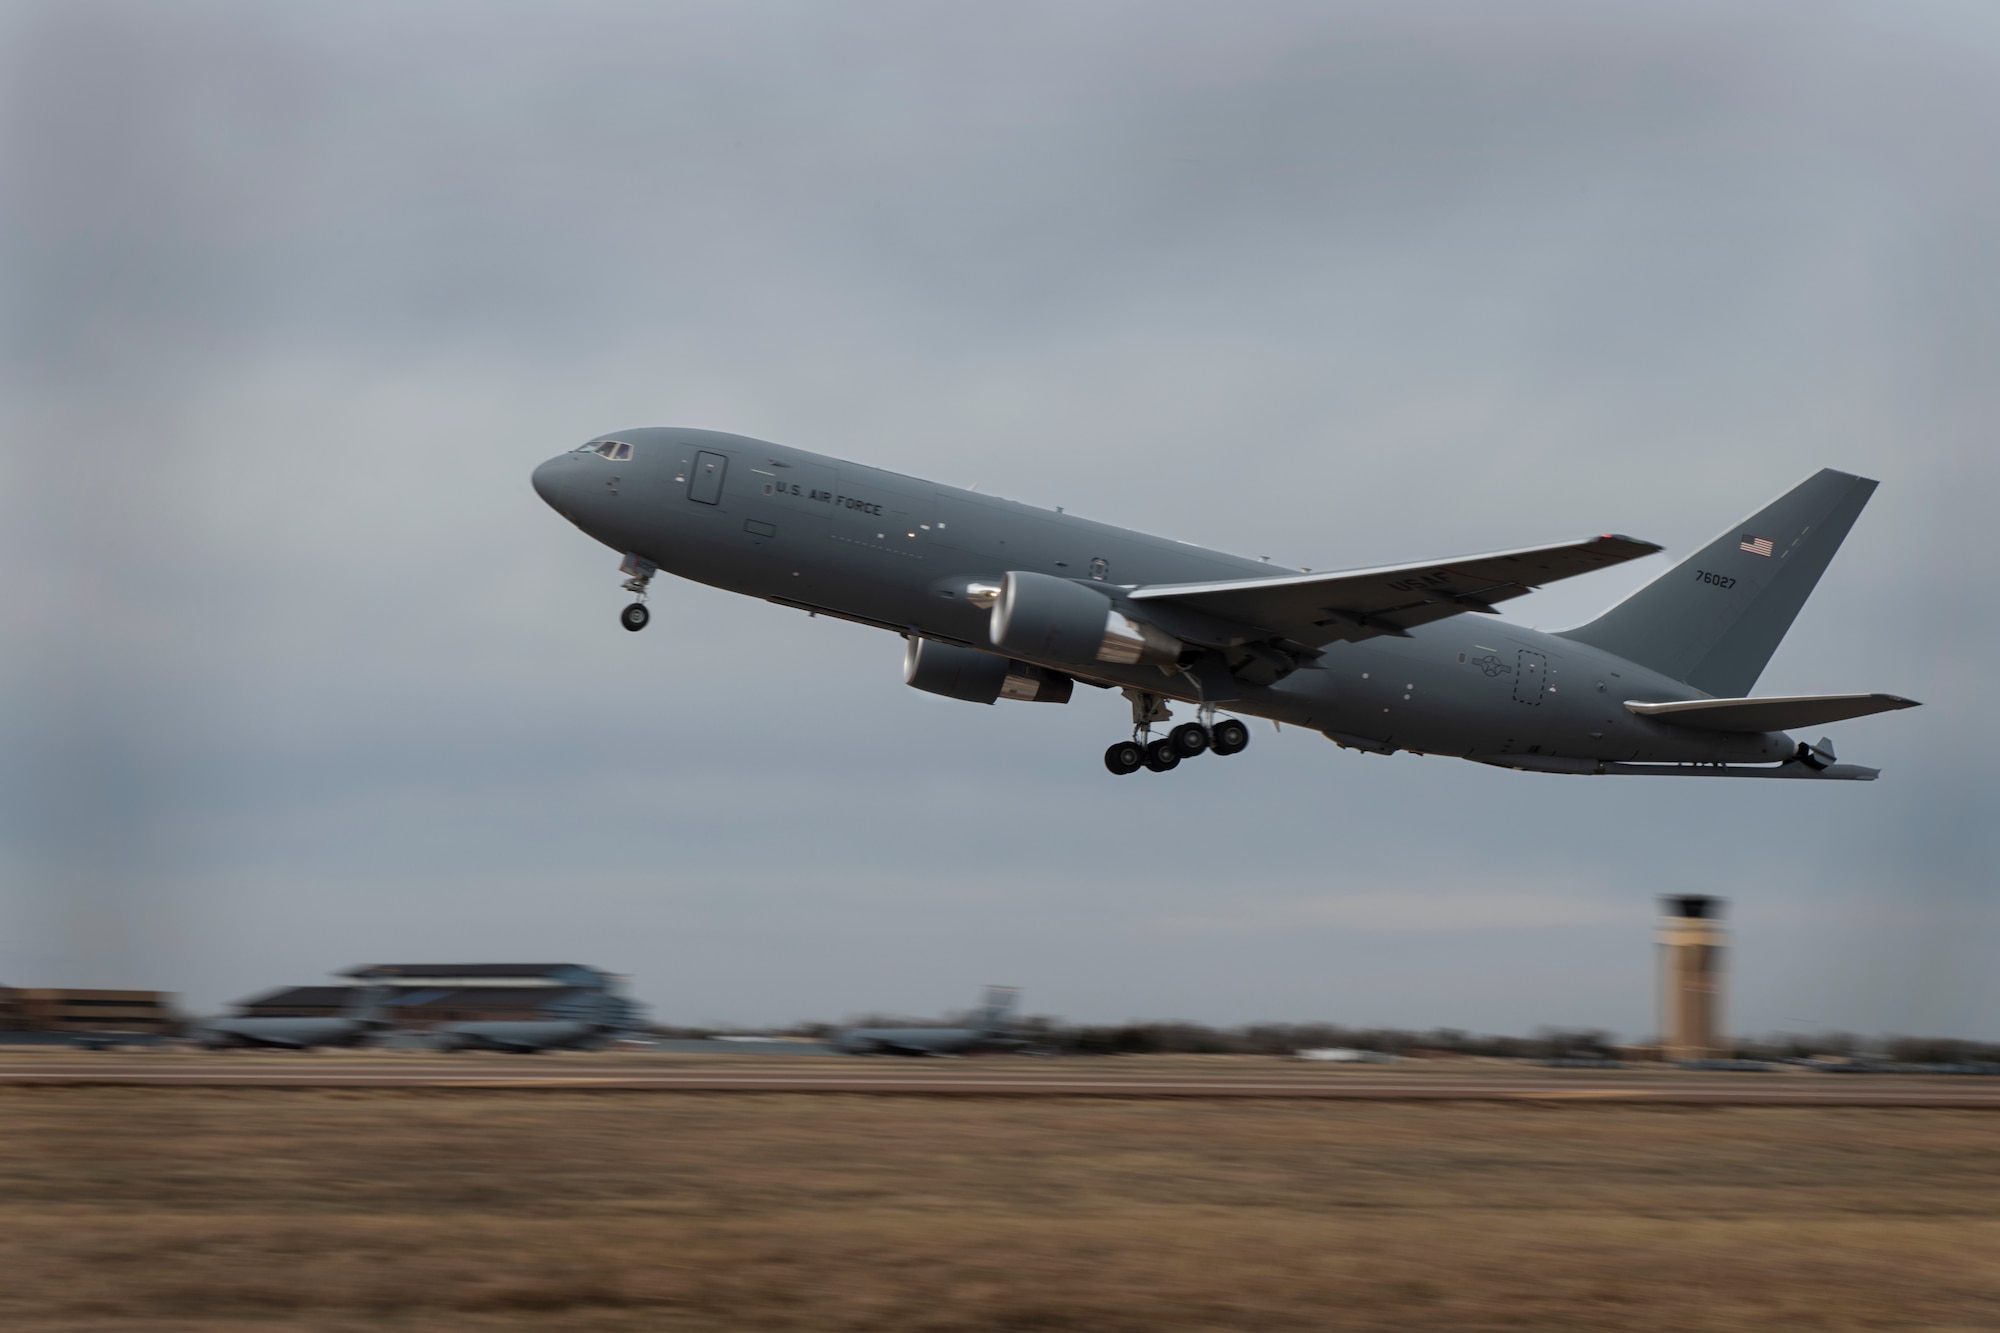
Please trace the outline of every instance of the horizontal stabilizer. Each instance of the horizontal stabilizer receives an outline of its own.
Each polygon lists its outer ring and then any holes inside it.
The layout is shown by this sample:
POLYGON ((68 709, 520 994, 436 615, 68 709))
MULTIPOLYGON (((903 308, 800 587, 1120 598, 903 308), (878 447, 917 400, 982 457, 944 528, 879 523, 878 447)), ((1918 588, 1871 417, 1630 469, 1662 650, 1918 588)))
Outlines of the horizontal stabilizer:
POLYGON ((1128 594, 1133 602, 1161 601, 1227 620, 1261 627, 1314 647, 1340 640, 1403 634, 1415 626, 1469 612, 1492 612, 1494 603, 1521 596, 1541 585, 1656 553, 1659 545, 1623 536, 1607 535, 1583 541, 1490 553, 1428 563, 1263 578, 1140 587, 1128 594))
POLYGON ((1752 733, 1775 732, 1810 727, 1872 714, 1919 706, 1917 701, 1880 693, 1866 694, 1719 699, 1652 703, 1629 701, 1624 705, 1630 712, 1674 725, 1714 732, 1752 733))

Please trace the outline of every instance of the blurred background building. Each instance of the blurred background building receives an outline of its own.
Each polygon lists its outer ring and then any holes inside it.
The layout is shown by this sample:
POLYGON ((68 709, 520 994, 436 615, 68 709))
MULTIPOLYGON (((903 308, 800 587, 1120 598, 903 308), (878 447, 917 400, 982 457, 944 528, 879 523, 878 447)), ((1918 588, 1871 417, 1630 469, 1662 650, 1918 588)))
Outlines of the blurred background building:
POLYGON ((417 963, 364 965, 344 970, 330 984, 284 987, 237 1003, 237 1018, 334 1018, 349 1012, 357 987, 391 986, 382 1014, 400 1029, 424 1029, 466 1022, 582 1022, 607 1013, 619 1028, 636 1028, 644 1022, 641 1006, 623 994, 621 976, 574 963, 417 963))
POLYGON ((0 987, 0 1031, 56 1033, 108 1032, 163 1035, 177 1031, 181 1022, 170 993, 148 990, 0 987))

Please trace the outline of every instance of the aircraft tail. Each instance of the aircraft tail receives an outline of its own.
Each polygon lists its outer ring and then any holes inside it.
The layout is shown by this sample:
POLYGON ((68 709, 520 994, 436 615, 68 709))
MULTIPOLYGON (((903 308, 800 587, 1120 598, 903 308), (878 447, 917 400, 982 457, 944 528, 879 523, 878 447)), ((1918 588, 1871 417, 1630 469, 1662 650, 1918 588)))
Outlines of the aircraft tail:
POLYGON ((1876 487, 1876 481, 1825 468, 1590 623, 1562 632, 1561 636, 1594 646, 1721 697, 1746 697, 1876 487))
POLYGON ((985 1032, 1004 1032, 1011 1026, 1013 1011, 1019 995, 1017 988, 1000 986, 988 986, 985 991, 984 1000, 978 1015, 978 1026, 985 1032))
POLYGON ((383 1010, 393 992, 393 987, 382 985, 372 985, 359 989, 350 1004, 346 1017, 360 1023, 375 1023, 383 1020, 383 1010))

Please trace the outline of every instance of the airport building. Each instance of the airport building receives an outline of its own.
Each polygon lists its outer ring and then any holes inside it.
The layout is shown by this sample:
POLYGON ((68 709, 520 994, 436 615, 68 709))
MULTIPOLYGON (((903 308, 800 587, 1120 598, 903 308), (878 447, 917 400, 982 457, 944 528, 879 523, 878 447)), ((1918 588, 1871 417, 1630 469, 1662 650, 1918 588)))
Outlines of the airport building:
POLYGON ((608 1012, 620 1026, 637 1027, 643 1020, 639 1005, 622 994, 622 979, 615 974, 573 963, 429 963, 364 965, 345 970, 331 984, 282 988, 238 1003, 237 1017, 333 1018, 348 1014, 360 988, 390 987, 383 1014, 399 1028, 422 1029, 467 1022, 525 1022, 591 1020, 608 1012))
POLYGON ((181 1023, 169 993, 147 990, 0 987, 0 1031, 37 1032, 169 1034, 177 1031, 181 1023))

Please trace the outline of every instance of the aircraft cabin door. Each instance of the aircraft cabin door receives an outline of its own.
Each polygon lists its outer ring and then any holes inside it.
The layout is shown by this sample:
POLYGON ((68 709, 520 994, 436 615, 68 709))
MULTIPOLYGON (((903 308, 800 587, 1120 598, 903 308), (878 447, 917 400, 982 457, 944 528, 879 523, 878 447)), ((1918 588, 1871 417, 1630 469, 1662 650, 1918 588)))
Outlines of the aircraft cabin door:
POLYGON ((701 450, 696 456, 688 481, 688 498, 695 502, 713 505, 718 503, 726 471, 727 460, 725 456, 701 450))

